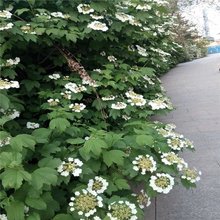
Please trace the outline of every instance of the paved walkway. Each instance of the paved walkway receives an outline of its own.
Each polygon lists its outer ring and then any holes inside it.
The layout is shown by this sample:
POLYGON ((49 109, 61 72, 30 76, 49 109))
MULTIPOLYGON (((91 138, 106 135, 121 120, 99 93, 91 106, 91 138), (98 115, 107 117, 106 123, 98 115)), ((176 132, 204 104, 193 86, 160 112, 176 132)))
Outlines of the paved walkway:
POLYGON ((160 117, 160 121, 173 123, 177 125, 177 131, 183 134, 190 139, 193 140, 197 151, 193 153, 189 152, 183 154, 183 158, 191 165, 201 170, 203 174, 197 188, 192 190, 187 190, 178 186, 167 195, 161 195, 156 202, 156 211, 155 204, 146 210, 146 220, 220 220, 220 73, 218 70, 220 67, 220 54, 216 54, 191 62, 180 64, 162 78, 162 82, 176 109, 176 110, 164 117, 160 117))

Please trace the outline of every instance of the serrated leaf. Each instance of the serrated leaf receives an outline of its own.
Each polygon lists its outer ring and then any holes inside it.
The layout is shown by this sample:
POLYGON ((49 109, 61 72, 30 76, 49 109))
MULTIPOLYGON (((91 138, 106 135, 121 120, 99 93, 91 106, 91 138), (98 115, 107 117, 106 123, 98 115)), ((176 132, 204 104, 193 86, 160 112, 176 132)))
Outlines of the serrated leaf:
POLYGON ((0 153, 0 169, 9 167, 11 168, 19 166, 22 162, 22 155, 20 153, 14 152, 4 152, 0 153))
POLYGON ((32 136, 34 136, 37 143, 47 143, 49 139, 49 137, 52 131, 48 129, 44 128, 41 128, 34 130, 32 134, 32 136))
POLYGON ((43 167, 35 170, 32 174, 32 185, 37 189, 41 189, 44 184, 49 185, 55 185, 57 181, 57 174, 56 170, 53 169, 48 167, 43 167))
POLYGON ((39 167, 45 167, 56 168, 60 165, 62 161, 58 158, 48 157, 49 158, 44 158, 38 162, 39 167))
POLYGON ((11 168, 7 168, 0 176, 0 177, 2 180, 2 184, 4 188, 10 188, 19 189, 22 184, 23 180, 31 181, 31 175, 27 172, 21 169, 11 168))
POLYGON ((16 201, 12 201, 9 206, 8 206, 5 208, 7 213, 7 219, 10 220, 22 220, 26 219, 24 217, 24 204, 22 202, 16 201))
POLYGON ((21 8, 23 9, 19 9, 14 12, 18 15, 22 15, 21 14, 30 10, 31 9, 25 8, 21 8))
POLYGON ((149 135, 137 135, 136 140, 137 144, 141 145, 139 146, 152 145, 154 142, 153 137, 149 135))
POLYGON ((116 179, 115 181, 115 185, 119 188, 118 189, 122 190, 120 189, 130 189, 130 186, 125 179, 116 179))
POLYGON ((90 153, 91 152, 95 154, 97 156, 99 156, 101 153, 103 148, 107 148, 108 147, 106 143, 106 142, 99 138, 93 138, 95 137, 91 138, 85 142, 84 146, 79 150, 81 156, 86 160, 88 160, 89 159, 91 155, 89 155, 90 153))
POLYGON ((124 163, 124 157, 126 157, 126 155, 123 151, 117 150, 110 150, 112 151, 107 151, 103 152, 103 160, 105 164, 109 167, 114 163, 118 165, 123 165, 124 163))
POLYGON ((7 96, 0 93, 0 108, 4 108, 2 109, 7 110, 9 107, 10 101, 7 96))
POLYGON ((66 130, 66 127, 67 129, 70 125, 70 123, 67 119, 63 118, 54 118, 56 119, 52 119, 50 122, 49 126, 53 131, 53 129, 57 129, 62 132, 66 130))
POLYGON ((26 204, 31 207, 38 210, 45 210, 47 207, 47 205, 43 199, 39 197, 40 198, 33 198, 27 197, 25 201, 26 204))
POLYGON ((36 143, 33 136, 26 134, 20 134, 15 137, 11 138, 10 143, 11 147, 15 150, 18 151, 22 151, 22 149, 23 147, 28 148, 32 150, 34 150, 34 147, 36 143))

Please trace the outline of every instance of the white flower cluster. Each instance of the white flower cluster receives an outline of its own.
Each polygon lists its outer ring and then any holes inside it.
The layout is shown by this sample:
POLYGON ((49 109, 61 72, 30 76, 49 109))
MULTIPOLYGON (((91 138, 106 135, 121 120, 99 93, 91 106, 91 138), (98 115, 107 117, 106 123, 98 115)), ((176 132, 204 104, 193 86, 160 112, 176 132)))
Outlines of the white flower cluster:
POLYGON ((0 140, 0 147, 2 147, 6 145, 10 144, 10 140, 11 138, 10 137, 6 137, 6 138, 0 140))
POLYGON ((134 18, 134 16, 129 15, 122 12, 117 12, 115 15, 116 18, 122 22, 127 22, 128 20, 129 24, 136 26, 140 26, 141 28, 142 24, 134 18))
POLYGON ((147 154, 147 155, 144 156, 142 155, 137 156, 133 162, 132 162, 134 166, 133 165, 133 169, 136 171, 139 171, 140 170, 142 175, 145 175, 147 171, 148 172, 154 173, 153 172, 157 170, 156 162, 153 158, 153 157, 147 154))
POLYGON ((35 13, 36 17, 40 17, 46 19, 44 18, 48 19, 51 19, 51 16, 44 12, 39 13, 41 14, 36 14, 35 13))
POLYGON ((139 194, 131 194, 136 197, 137 201, 138 204, 141 209, 143 209, 149 206, 150 206, 151 202, 150 197, 145 193, 143 189, 142 189, 139 194))
POLYGON ((52 11, 51 16, 58 18, 65 18, 64 14, 61 12, 53 12, 52 11))
POLYGON ((135 204, 131 203, 128 201, 117 201, 119 202, 114 202, 109 205, 108 207, 109 213, 108 211, 107 215, 110 219, 111 220, 120 220, 124 219, 129 220, 136 220, 138 219, 136 213, 137 215, 137 210, 135 204))
POLYGON ((179 157, 178 155, 173 152, 168 152, 170 153, 163 153, 161 156, 161 160, 164 164, 169 165, 171 165, 176 164, 179 171, 180 171, 184 168, 188 167, 188 165, 184 160, 184 159, 179 157))
POLYGON ((105 101, 115 100, 116 97, 112 95, 110 96, 103 97, 101 98, 104 102, 105 101))
POLYGON ((172 136, 172 137, 167 139, 168 146, 172 149, 174 150, 178 150, 178 151, 184 148, 185 146, 185 142, 182 138, 184 137, 182 135, 178 136, 180 135, 174 135, 176 136, 172 136))
POLYGON ((84 14, 89 14, 94 12, 94 9, 89 6, 91 5, 87 4, 79 4, 77 7, 78 12, 84 14))
POLYGON ((16 59, 10 59, 6 60, 6 62, 5 66, 11 66, 16 65, 20 62, 20 58, 18 57, 14 58, 16 59))
POLYGON ((13 23, 8 23, 5 25, 0 26, 0 31, 11 29, 14 25, 13 23))
POLYGON ((32 34, 36 34, 36 32, 34 31, 32 31, 32 29, 30 25, 31 24, 27 24, 21 27, 22 32, 32 34))
POLYGON ((150 105, 153 111, 154 110, 165 109, 169 107, 167 103, 166 103, 164 99, 158 98, 157 99, 151 100, 148 102, 148 105, 150 105))
POLYGON ((151 10, 152 7, 149 5, 146 4, 142 5, 137 5, 136 9, 139 10, 146 11, 151 10))
POLYGON ((68 91, 69 90, 74 93, 79 93, 83 91, 86 91, 87 90, 85 86, 75 84, 75 83, 70 82, 66 84, 65 87, 68 91))
POLYGON ((162 56, 170 56, 172 55, 164 51, 159 48, 156 49, 152 47, 150 49, 155 52, 162 56))
POLYGON ((90 25, 89 23, 87 27, 92 29, 95 30, 99 30, 104 32, 108 30, 108 28, 106 24, 98 21, 94 21, 90 23, 90 25))
POLYGON ((29 129, 34 129, 39 128, 40 124, 39 126, 39 123, 29 122, 27 122, 26 127, 29 129))
POLYGON ((0 77, 0 90, 3 89, 17 88, 21 87, 20 86, 18 81, 9 81, 6 79, 1 79, 0 77))
POLYGON ((14 119, 20 116, 20 112, 15 109, 7 109, 7 111, 3 110, 5 109, 0 109, 0 112, 4 114, 3 115, 10 118, 10 119, 14 119))
POLYGON ((12 15, 9 11, 5 10, 0 10, 0 18, 5 18, 10 19, 12 15))
POLYGON ((47 102, 48 102, 50 106, 57 106, 60 101, 58 100, 60 99, 48 99, 47 102))
POLYGON ((194 169, 184 168, 182 171, 183 174, 181 176, 182 179, 185 179, 192 183, 198 182, 201 178, 200 177, 202 173, 201 171, 197 171, 194 167, 194 169))
POLYGON ((8 220, 7 216, 4 214, 0 214, 0 220, 8 220))
POLYGON ((92 14, 90 14, 91 18, 95 19, 96 20, 104 19, 104 16, 100 15, 92 14))
POLYGON ((104 178, 97 176, 93 179, 90 179, 88 184, 87 191, 94 195, 96 195, 104 193, 104 190, 105 192, 109 184, 104 178))
POLYGON ((61 77, 59 73, 54 73, 54 74, 47 76, 51 79, 52 79, 56 80, 60 78, 61 77))
POLYGON ((136 45, 137 50, 139 54, 146 57, 147 55, 148 57, 148 52, 147 54, 146 49, 138 45, 136 45))
POLYGON ((128 101, 132 106, 136 105, 134 106, 144 106, 146 104, 146 100, 144 99, 142 95, 138 94, 131 90, 127 92, 126 93, 125 95, 129 98, 131 99, 128 99, 128 101))
POLYGON ((117 60, 117 58, 111 55, 112 56, 108 56, 107 59, 111 62, 116 62, 117 60))
POLYGON ((66 160, 68 161, 63 161, 60 166, 59 166, 57 170, 58 170, 58 171, 61 175, 66 177, 72 174, 73 176, 77 177, 82 173, 82 169, 80 168, 83 164, 81 160, 77 159, 77 158, 75 159, 71 157, 70 157, 66 160))
POLYGON ((174 178, 168 174, 162 173, 157 173, 156 175, 152 175, 150 179, 150 183, 149 184, 152 188, 154 190, 159 193, 161 193, 168 194, 172 189, 174 185, 174 178))
MULTIPOLYGON (((69 202, 70 210, 70 211, 75 212, 77 212, 79 216, 83 216, 87 217, 87 218, 91 216, 96 212, 98 207, 103 207, 103 198, 97 195, 96 196, 87 191, 88 190, 83 189, 81 192, 77 191, 76 193, 75 191, 75 196, 70 198, 71 202, 69 202)), ((96 218, 95 217, 92 219, 99 219, 98 217, 96 218)))
POLYGON ((121 109, 125 109, 127 106, 127 104, 123 102, 116 102, 118 103, 113 103, 111 106, 112 109, 120 110, 121 109))
POLYGON ((147 81, 150 85, 155 85, 155 84, 151 78, 147 76, 143 76, 143 79, 147 81))
POLYGON ((69 107, 72 111, 76 112, 80 112, 86 108, 86 107, 87 106, 82 103, 73 103, 75 104, 70 104, 69 107))
POLYGON ((89 79, 84 78, 82 81, 82 84, 87 85, 88 85, 95 88, 99 86, 96 82, 95 80, 89 79))
POLYGON ((65 99, 69 99, 70 101, 71 97, 71 93, 73 92, 67 90, 65 91, 60 93, 65 99))

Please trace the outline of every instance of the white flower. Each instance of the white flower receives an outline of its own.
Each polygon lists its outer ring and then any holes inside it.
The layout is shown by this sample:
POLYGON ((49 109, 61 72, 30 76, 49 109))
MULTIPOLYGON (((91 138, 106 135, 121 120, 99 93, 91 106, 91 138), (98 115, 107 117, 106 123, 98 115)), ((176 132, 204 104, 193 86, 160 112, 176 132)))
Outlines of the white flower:
MULTIPOLYGON (((91 216, 96 212, 98 207, 103 207, 103 200, 100 196, 96 196, 87 191, 87 190, 84 189, 80 192, 75 192, 75 196, 70 198, 71 202, 69 203, 70 209, 70 211, 74 211, 78 213, 78 215, 87 217, 87 218, 91 216)), ((89 219, 91 219, 90 217, 89 219)))
POLYGON ((7 19, 11 18, 12 14, 8 11, 7 10, 3 10, 1 11, 0 9, 0 17, 3 18, 7 18, 7 19))
POLYGON ((4 26, 1 26, 0 28, 0 32, 2 30, 6 30, 10 29, 15 25, 13 23, 9 23, 4 26))
POLYGON ((90 14, 91 17, 96 20, 104 19, 104 16, 97 15, 93 14, 90 14))
POLYGON ((105 23, 103 23, 98 21, 94 21, 90 23, 90 25, 89 23, 87 27, 92 29, 95 30, 99 30, 104 31, 104 32, 108 30, 108 28, 105 23))
POLYGON ((149 206, 150 206, 151 202, 150 197, 145 193, 143 189, 142 189, 139 194, 131 194, 136 197, 137 201, 138 204, 141 209, 143 209, 149 206))
POLYGON ((143 76, 143 79, 147 81, 150 85, 154 85, 155 84, 151 78, 147 76, 143 76))
POLYGON ((69 99, 70 101, 71 97, 71 93, 73 92, 67 90, 65 91, 60 93, 65 99, 69 99))
POLYGON ((127 106, 127 104, 123 102, 118 102, 111 105, 112 110, 113 109, 118 109, 116 110, 125 109, 127 106))
POLYGON ((14 59, 10 59, 6 60, 6 64, 4 65, 9 66, 16 65, 20 62, 20 58, 18 57, 17 57, 13 60, 14 59))
POLYGON ((73 92, 74 93, 79 93, 83 91, 86 91, 87 90, 86 87, 79 84, 80 85, 78 85, 74 83, 70 82, 66 84, 65 87, 67 89, 73 92))
POLYGON ((94 88, 99 86, 96 82, 96 81, 91 79, 85 78, 83 78, 82 83, 83 84, 88 85, 92 87, 94 87, 94 88))
POLYGON ((185 179, 192 183, 198 182, 201 178, 200 177, 202 173, 200 172, 202 171, 198 171, 194 168, 195 169, 190 169, 186 167, 187 168, 183 168, 182 173, 183 173, 181 177, 183 179, 185 179))
POLYGON ((86 106, 82 103, 73 103, 75 104, 70 104, 69 107, 72 111, 76 112, 80 112, 86 108, 86 106))
POLYGON ((101 57, 102 56, 106 56, 106 55, 105 51, 101 51, 103 52, 100 52, 101 57))
POLYGON ((139 54, 146 57, 147 55, 148 57, 148 52, 147 54, 146 49, 138 45, 136 45, 136 47, 138 51, 139 54))
POLYGON ((182 140, 177 136, 174 136, 168 139, 167 140, 168 145, 171 149, 176 150, 182 150, 180 149, 184 148, 184 141, 182 140))
POLYGON ((139 106, 144 106, 146 104, 146 100, 143 98, 137 97, 133 97, 135 98, 128 99, 128 103, 129 101, 131 105, 134 106, 134 105, 139 106))
POLYGON ((59 102, 59 99, 48 99, 47 102, 48 102, 50 106, 57 106, 59 102))
POLYGON ((126 115, 122 115, 122 118, 127 121, 128 120, 132 118, 126 115))
POLYGON ((168 174, 162 173, 156 173, 158 174, 154 175, 151 176, 149 185, 153 188, 153 190, 157 191, 158 193, 162 193, 166 194, 169 193, 172 188, 173 188, 174 184, 174 178, 168 174))
POLYGON ((164 100, 157 98, 159 99, 155 99, 148 102, 150 103, 147 103, 151 106, 152 110, 156 110, 163 109, 167 108, 168 106, 164 101, 164 100))
POLYGON ((176 125, 174 124, 166 124, 165 129, 169 131, 171 131, 175 129, 176 129, 176 125))
POLYGON ((104 97, 100 98, 104 101, 115 100, 116 97, 112 95, 104 97))
POLYGON ((40 124, 39 126, 39 123, 29 122, 27 122, 26 127, 29 129, 34 129, 39 128, 40 124))
POLYGON ((113 56, 108 56, 107 59, 111 62, 116 62, 117 60, 117 58, 113 56))
POLYGON ((13 119, 16 118, 20 116, 20 112, 14 109, 8 109, 6 112, 4 109, 0 109, 0 112, 4 114, 5 116, 11 118, 9 119, 13 119))
POLYGON ((0 220, 8 220, 7 216, 4 214, 0 214, 0 220))
POLYGON ((89 4, 81 4, 77 6, 77 9, 79 13, 85 14, 89 14, 94 12, 94 9, 91 8, 89 4))
POLYGON ((54 73, 54 74, 47 76, 51 79, 52 79, 56 80, 60 78, 61 77, 59 73, 54 73))
POLYGON ((93 71, 101 73, 101 69, 93 69, 93 71))
POLYGON ((0 147, 2 147, 6 145, 10 144, 11 137, 10 139, 10 137, 6 137, 6 138, 0 140, 0 147))
POLYGON ((137 220, 137 210, 135 204, 131 203, 127 201, 117 201, 119 202, 114 202, 109 205, 108 207, 109 213, 108 211, 107 215, 110 219, 111 220, 120 220, 124 219, 129 220, 137 220))
POLYGON ((68 161, 63 161, 60 166, 59 166, 57 170, 58 170, 58 171, 61 175, 66 177, 67 176, 71 175, 71 174, 76 177, 77 177, 82 173, 82 169, 80 168, 83 164, 81 160, 77 159, 77 158, 75 159, 71 157, 70 157, 66 160, 68 161))
POLYGON ((142 156, 144 155, 141 155, 137 156, 133 162, 132 162, 134 166, 133 165, 133 169, 136 171, 139 171, 140 170, 142 175, 145 175, 147 171, 148 172, 152 172, 151 173, 155 171, 156 171, 157 167, 156 165, 156 161, 154 160, 152 156, 148 155, 142 156))
POLYGON ((124 22, 129 21, 133 19, 133 16, 120 12, 119 14, 119 12, 115 14, 116 18, 121 21, 124 22))
POLYGON ((101 177, 97 176, 93 179, 90 179, 88 185, 87 189, 89 193, 90 192, 91 194, 98 195, 96 194, 101 194, 107 189, 108 185, 109 185, 107 181, 101 177))
POLYGON ((142 25, 139 21, 133 18, 134 19, 129 20, 129 24, 132 24, 130 25, 141 27, 142 25))
POLYGON ((20 86, 18 81, 9 81, 6 79, 1 79, 0 77, 0 90, 3 89, 17 88, 21 87, 20 86))
POLYGON ((135 8, 138 10, 141 10, 146 11, 151 10, 152 7, 149 5, 145 4, 143 5, 139 5, 135 8))
POLYGON ((163 153, 161 156, 161 160, 164 164, 168 165, 172 165, 175 164, 179 165, 179 170, 181 166, 182 168, 184 164, 186 167, 187 165, 183 159, 178 156, 178 155, 173 152, 168 152, 170 153, 163 153))
POLYGON ((65 18, 65 17, 62 12, 53 12, 52 11, 51 16, 59 18, 65 18))

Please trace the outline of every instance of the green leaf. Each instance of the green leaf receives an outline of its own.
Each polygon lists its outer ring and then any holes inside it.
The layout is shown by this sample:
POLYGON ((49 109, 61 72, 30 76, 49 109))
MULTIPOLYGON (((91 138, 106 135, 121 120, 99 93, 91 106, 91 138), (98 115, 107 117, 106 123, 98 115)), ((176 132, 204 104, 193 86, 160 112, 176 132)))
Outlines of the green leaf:
POLYGON ((53 219, 54 220, 73 220, 72 216, 68 214, 60 214, 56 215, 53 219))
POLYGON ((22 184, 23 180, 30 181, 31 179, 31 175, 27 172, 22 169, 8 168, 0 175, 0 177, 2 180, 2 184, 4 188, 10 188, 19 189, 22 184))
POLYGON ((57 129, 62 132, 66 130, 66 127, 67 129, 70 125, 70 123, 67 119, 63 118, 55 118, 57 119, 53 119, 51 120, 49 125, 50 129, 53 129, 51 130, 57 129))
POLYGON ((48 157, 49 158, 44 158, 38 162, 39 167, 45 167, 56 168, 60 165, 62 161, 58 158, 48 157))
POLYGON ((109 167, 114 163, 118 165, 121 165, 121 167, 124 163, 124 157, 128 156, 122 151, 118 150, 110 150, 112 151, 107 151, 103 152, 103 160, 105 164, 109 167))
POLYGON ((81 156, 86 160, 88 160, 89 159, 91 155, 89 155, 90 153, 91 152, 95 154, 96 156, 100 156, 101 153, 103 148, 107 148, 108 147, 106 143, 106 142, 99 138, 91 137, 90 139, 86 141, 84 145, 79 151, 81 156))
POLYGON ((31 9, 25 8, 21 8, 23 9, 19 9, 14 12, 18 15, 22 15, 21 14, 30 10, 31 9))
POLYGON ((41 220, 40 215, 37 213, 32 213, 28 215, 27 220, 41 220))
POLYGON ((137 135, 136 140, 137 144, 141 145, 139 146, 152 145, 154 142, 153 137, 149 135, 137 135))
POLYGON ((34 139, 35 138, 30 135, 26 134, 20 134, 15 137, 11 138, 10 143, 10 144, 12 148, 13 149, 17 151, 22 151, 22 149, 23 147, 28 148, 32 150, 34 150, 34 147, 36 143, 34 139))
POLYGON ((24 217, 24 204, 22 202, 16 201, 12 201, 9 206, 6 207, 7 216, 8 220, 22 220, 26 219, 24 217))
POLYGON ((77 138, 73 139, 69 139, 65 142, 72 144, 72 145, 76 145, 81 144, 85 142, 85 139, 80 138, 77 138))
POLYGON ((49 141, 49 137, 52 131, 50 129, 42 128, 38 128, 40 129, 35 129, 32 134, 32 136, 34 136, 37 143, 47 143, 49 141))
POLYGON ((47 205, 43 199, 39 197, 40 198, 33 198, 27 197, 25 201, 26 204, 31 207, 38 210, 45 210, 47 207, 47 205))
POLYGON ((2 109, 7 110, 9 107, 10 101, 7 96, 4 95, 0 93, 0 108, 4 108, 2 109))
POLYGON ((122 190, 120 189, 130 189, 130 186, 125 179, 116 179, 115 181, 115 185, 119 188, 118 189, 122 190))
POLYGON ((57 181, 57 174, 56 170, 53 169, 48 167, 41 167, 43 168, 36 169, 32 174, 32 185, 37 189, 41 189, 43 186, 43 184, 50 185, 55 185, 57 181))
POLYGON ((17 167, 22 163, 22 155, 20 153, 14 152, 4 152, 0 153, 0 169, 8 167, 12 168, 17 167))

